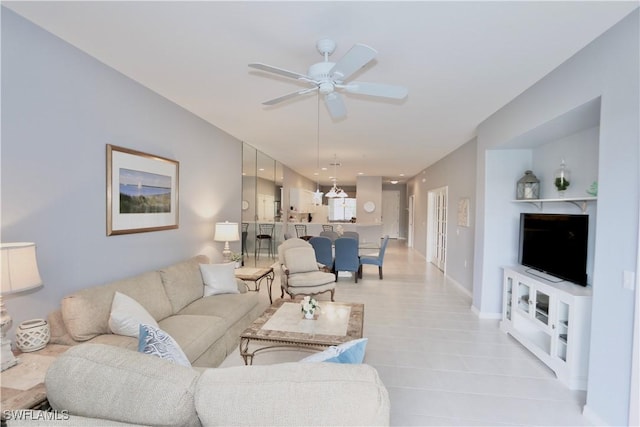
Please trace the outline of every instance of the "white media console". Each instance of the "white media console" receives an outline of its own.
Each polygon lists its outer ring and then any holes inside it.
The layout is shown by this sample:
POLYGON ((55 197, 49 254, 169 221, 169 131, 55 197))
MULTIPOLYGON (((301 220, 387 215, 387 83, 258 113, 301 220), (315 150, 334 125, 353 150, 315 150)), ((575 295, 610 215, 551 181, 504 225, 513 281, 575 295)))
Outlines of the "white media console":
POLYGON ((553 282, 526 272, 528 268, 521 266, 504 267, 503 311, 500 326, 501 330, 513 336, 552 370, 560 381, 572 389, 586 390, 587 386, 591 319, 592 289, 564 281, 553 282))

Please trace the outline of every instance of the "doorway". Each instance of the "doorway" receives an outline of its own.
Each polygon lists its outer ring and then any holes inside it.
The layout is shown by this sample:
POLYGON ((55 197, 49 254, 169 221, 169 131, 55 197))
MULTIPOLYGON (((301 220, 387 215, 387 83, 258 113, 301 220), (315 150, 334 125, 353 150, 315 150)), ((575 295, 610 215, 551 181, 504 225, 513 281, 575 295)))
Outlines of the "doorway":
POLYGON ((414 209, 415 195, 411 195, 409 198, 408 213, 408 247, 413 248, 414 246, 414 209))
POLYGON ((448 187, 442 187, 428 192, 428 216, 427 239, 427 260, 433 264, 444 273, 446 269, 447 224, 448 187))

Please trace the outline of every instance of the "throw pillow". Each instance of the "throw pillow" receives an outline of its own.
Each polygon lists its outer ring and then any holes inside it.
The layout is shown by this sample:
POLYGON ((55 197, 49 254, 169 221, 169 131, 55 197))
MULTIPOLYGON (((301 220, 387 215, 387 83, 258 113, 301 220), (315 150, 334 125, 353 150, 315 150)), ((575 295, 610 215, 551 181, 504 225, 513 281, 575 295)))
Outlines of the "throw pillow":
POLYGON ((288 249, 284 254, 285 265, 291 274, 309 272, 314 271, 318 271, 318 267, 313 247, 308 246, 306 247, 296 247, 288 249))
POLYGON ((174 339, 166 332, 156 327, 150 325, 142 324, 139 327, 139 336, 138 351, 145 354, 153 355, 182 366, 192 367, 186 355, 174 339))
POLYGON ((316 353, 301 360, 301 362, 322 362, 343 363, 358 364, 363 362, 366 346, 368 339, 366 338, 353 340, 336 346, 330 347, 322 352, 316 353))
POLYGON ((239 293, 234 273, 235 267, 235 262, 230 263, 218 264, 200 264, 200 268, 204 284, 204 296, 208 296, 213 295, 229 293, 239 293))
POLYGON ((143 323, 151 325, 158 326, 157 322, 145 308, 132 298, 119 292, 115 292, 112 304, 111 311, 108 323, 109 327, 114 334, 129 336, 139 338, 139 325, 143 323))

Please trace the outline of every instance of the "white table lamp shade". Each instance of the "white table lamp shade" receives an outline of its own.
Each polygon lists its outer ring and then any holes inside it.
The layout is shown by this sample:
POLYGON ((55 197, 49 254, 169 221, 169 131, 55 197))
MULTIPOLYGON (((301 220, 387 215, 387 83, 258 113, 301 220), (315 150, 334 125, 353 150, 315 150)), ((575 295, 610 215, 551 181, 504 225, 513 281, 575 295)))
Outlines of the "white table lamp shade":
POLYGON ((42 283, 37 264, 36 255, 36 247, 34 243, 3 243, 1 246, 1 282, 0 295, 6 295, 40 287, 42 283))
POLYGON ((238 223, 232 223, 227 221, 223 222, 216 223, 215 228, 215 233, 214 240, 224 242, 236 241, 240 240, 238 229, 238 223))

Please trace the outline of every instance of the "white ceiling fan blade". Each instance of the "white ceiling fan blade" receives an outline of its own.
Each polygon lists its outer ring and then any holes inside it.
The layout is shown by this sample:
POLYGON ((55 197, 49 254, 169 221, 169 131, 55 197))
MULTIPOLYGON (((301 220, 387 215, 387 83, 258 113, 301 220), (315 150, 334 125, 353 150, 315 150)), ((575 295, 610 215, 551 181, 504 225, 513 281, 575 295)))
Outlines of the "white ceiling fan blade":
POLYGON ((373 59, 377 55, 377 51, 370 47, 363 44, 355 44, 334 66, 330 71, 329 74, 334 80, 341 81, 345 81, 353 74, 373 59))
POLYGON ((357 94, 389 98, 398 99, 404 99, 408 94, 408 89, 405 87, 385 84, 361 82, 353 82, 346 85, 342 86, 347 92, 357 94))
POLYGON ((316 91, 318 88, 316 87, 314 88, 310 88, 297 91, 288 94, 269 100, 262 103, 264 105, 274 105, 292 98, 312 92, 316 91))
POLYGON ((325 103, 330 115, 334 119, 338 119, 342 118, 346 116, 346 107, 343 100, 342 96, 335 92, 332 92, 325 95, 324 99, 325 103))
POLYGON ((314 81, 310 77, 294 72, 279 68, 264 64, 260 63, 252 63, 248 65, 249 67, 263 71, 264 71, 290 78, 307 81, 314 81))

